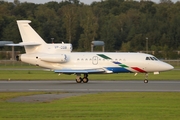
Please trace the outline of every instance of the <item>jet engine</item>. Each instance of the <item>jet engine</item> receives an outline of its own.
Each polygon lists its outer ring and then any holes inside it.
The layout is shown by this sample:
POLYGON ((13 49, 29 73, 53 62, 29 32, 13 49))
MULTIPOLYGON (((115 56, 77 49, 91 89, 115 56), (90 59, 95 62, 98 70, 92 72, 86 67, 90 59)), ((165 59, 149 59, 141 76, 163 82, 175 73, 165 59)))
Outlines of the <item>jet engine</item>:
POLYGON ((40 60, 48 62, 58 63, 62 63, 67 62, 67 56, 64 54, 58 54, 54 55, 40 55, 39 58, 40 60))

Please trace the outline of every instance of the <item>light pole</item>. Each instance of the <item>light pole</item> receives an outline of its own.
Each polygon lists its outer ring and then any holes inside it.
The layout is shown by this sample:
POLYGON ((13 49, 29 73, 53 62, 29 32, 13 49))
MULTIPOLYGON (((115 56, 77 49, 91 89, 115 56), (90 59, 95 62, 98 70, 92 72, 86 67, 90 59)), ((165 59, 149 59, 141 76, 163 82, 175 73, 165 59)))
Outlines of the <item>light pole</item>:
POLYGON ((96 46, 102 46, 102 49, 103 53, 105 49, 105 45, 104 41, 92 41, 91 44, 91 52, 93 52, 93 47, 96 46))
POLYGON ((146 53, 148 53, 148 37, 146 37, 146 53))

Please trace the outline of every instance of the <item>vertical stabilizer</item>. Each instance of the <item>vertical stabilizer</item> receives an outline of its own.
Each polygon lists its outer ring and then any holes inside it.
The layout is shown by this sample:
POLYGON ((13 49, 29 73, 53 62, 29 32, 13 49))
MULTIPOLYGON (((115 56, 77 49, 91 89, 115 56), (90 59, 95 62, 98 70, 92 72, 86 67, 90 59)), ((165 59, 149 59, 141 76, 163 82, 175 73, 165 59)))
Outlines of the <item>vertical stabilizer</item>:
POLYGON ((37 50, 38 47, 44 45, 42 44, 46 44, 46 43, 36 32, 36 31, 28 24, 32 22, 28 20, 17 20, 17 22, 20 33, 23 43, 24 44, 28 44, 24 46, 26 51, 26 53, 31 53, 38 52, 38 48, 37 50))

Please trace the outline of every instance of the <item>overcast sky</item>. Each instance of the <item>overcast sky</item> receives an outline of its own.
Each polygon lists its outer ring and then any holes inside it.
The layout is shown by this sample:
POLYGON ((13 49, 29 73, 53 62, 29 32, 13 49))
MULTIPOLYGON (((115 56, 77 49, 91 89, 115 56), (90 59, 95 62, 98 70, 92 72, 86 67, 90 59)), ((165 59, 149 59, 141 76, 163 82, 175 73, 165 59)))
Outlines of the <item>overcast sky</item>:
MULTIPOLYGON (((55 1, 59 2, 63 0, 20 0, 20 2, 26 2, 24 1, 28 2, 39 3, 46 3, 51 1, 55 1)), ((90 4, 94 1, 102 1, 100 0, 80 0, 80 2, 82 2, 86 4, 90 4)), ((159 3, 160 0, 151 0, 158 3, 159 3)), ((180 0, 170 0, 173 2, 180 1, 180 0)), ((12 2, 15 0, 4 0, 7 1, 12 2)), ((140 0, 136 0, 138 1, 140 0)))

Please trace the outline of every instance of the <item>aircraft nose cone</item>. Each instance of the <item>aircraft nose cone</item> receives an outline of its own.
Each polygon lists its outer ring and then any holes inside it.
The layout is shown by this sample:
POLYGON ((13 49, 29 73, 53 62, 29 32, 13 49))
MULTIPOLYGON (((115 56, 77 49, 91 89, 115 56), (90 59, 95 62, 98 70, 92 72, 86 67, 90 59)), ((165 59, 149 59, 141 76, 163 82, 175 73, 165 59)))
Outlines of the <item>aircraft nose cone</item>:
POLYGON ((167 70, 171 70, 175 68, 171 65, 166 63, 166 66, 163 67, 167 70))
POLYGON ((169 65, 169 70, 171 70, 175 68, 171 65, 169 65))
POLYGON ((156 64, 157 71, 168 71, 173 69, 175 68, 171 65, 167 63, 160 61, 162 62, 158 62, 158 64, 156 64))

